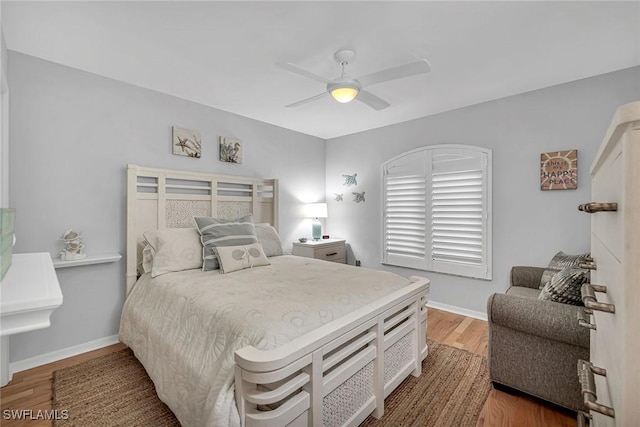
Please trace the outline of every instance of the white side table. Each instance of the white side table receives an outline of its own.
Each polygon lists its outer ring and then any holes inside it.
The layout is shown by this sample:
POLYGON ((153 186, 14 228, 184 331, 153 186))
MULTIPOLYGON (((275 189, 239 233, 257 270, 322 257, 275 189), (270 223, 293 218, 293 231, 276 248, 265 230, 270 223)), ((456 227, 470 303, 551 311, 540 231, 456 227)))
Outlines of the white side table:
POLYGON ((293 255, 319 259, 340 263, 346 263, 346 250, 345 245, 346 241, 343 239, 322 239, 317 241, 310 240, 304 243, 298 242, 293 242, 293 255))
POLYGON ((11 379, 13 374, 9 371, 9 336, 15 334, 49 327, 51 313, 63 303, 63 297, 50 254, 46 253, 29 253, 27 254, 14 254, 12 265, 0 284, 0 386, 6 385, 11 379))

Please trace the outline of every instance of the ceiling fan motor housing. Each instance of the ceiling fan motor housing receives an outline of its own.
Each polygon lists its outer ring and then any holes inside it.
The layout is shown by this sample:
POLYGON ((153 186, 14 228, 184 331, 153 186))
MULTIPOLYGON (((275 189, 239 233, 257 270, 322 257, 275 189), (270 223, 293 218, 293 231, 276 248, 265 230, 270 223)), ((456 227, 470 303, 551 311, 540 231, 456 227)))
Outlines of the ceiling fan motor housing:
POLYGON ((354 50, 348 49, 343 49, 335 52, 334 57, 334 58, 339 64, 348 63, 352 61, 356 56, 356 52, 354 50))
POLYGON ((361 85, 357 80, 346 77, 340 77, 331 82, 327 84, 327 90, 330 92, 338 88, 349 87, 359 91, 361 90, 361 85))

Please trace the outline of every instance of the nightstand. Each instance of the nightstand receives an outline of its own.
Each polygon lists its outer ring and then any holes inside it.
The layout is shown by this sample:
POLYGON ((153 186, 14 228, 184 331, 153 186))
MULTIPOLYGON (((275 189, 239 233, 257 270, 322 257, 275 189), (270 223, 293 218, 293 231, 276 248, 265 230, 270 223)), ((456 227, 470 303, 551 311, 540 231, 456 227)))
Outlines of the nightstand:
POLYGON ((341 239, 323 239, 316 241, 310 240, 304 243, 294 242, 292 254, 298 256, 320 259, 340 263, 346 263, 346 257, 345 240, 341 239))

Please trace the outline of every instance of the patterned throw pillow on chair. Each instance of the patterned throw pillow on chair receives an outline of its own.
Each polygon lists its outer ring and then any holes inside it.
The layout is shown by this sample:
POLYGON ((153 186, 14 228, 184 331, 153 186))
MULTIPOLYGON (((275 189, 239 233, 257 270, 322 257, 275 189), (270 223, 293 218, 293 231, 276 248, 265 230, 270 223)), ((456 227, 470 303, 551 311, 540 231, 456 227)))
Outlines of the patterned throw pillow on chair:
POLYGON ((578 265, 591 255, 588 253, 575 255, 567 254, 560 250, 551 260, 542 275, 539 287, 540 291, 550 282, 553 276, 561 270, 568 267, 578 267, 578 265))
POLYGON ((543 287, 538 299, 552 301, 574 305, 583 305, 581 295, 581 290, 582 284, 588 282, 590 277, 589 270, 575 267, 568 267, 561 270, 553 276, 548 284, 543 287))

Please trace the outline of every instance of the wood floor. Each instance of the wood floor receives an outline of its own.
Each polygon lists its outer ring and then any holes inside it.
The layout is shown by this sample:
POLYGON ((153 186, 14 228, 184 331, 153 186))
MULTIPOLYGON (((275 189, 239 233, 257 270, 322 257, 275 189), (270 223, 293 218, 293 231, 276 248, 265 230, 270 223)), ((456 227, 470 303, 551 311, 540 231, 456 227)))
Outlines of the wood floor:
MULTIPOLYGON (((35 427, 52 425, 51 421, 33 419, 39 416, 38 410, 51 410, 52 392, 51 388, 53 371, 69 366, 125 348, 121 343, 14 374, 12 382, 0 389, 0 425, 8 427, 13 426, 24 426, 35 427), (19 410, 28 420, 9 420, 12 410, 19 410)), ((480 416, 476 427, 498 427, 502 426, 533 427, 576 426, 575 418, 532 399, 523 396, 510 394, 493 389, 490 394, 480 416)), ((487 323, 482 321, 434 309, 429 309, 427 335, 429 339, 482 355, 487 357, 487 323)))
MULTIPOLYGON (((570 426, 575 427, 577 423, 575 417, 524 395, 515 395, 492 389, 481 413, 476 427, 499 427, 503 426, 524 427, 561 427, 570 426)), ((428 319, 427 338, 440 342, 487 357, 487 322, 429 308, 428 319)))

